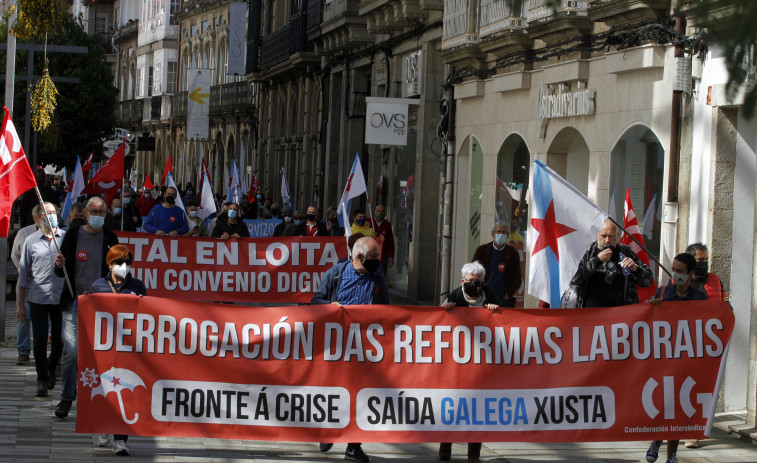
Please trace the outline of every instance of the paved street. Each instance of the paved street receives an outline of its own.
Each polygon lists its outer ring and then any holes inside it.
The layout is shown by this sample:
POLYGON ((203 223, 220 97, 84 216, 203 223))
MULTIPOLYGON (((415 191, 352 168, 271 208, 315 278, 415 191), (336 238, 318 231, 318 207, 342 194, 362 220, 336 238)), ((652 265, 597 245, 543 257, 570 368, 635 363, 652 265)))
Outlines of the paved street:
MULTIPOLYGON (((59 384, 48 398, 35 398, 35 372, 33 363, 23 366, 14 366, 17 354, 15 344, 15 305, 9 301, 6 316, 6 343, 0 343, 0 462, 72 461, 81 462, 104 461, 175 462, 231 462, 235 461, 260 462, 311 462, 342 461, 344 445, 337 444, 329 454, 321 454, 316 443, 281 443, 193 438, 133 437, 129 440, 130 457, 117 457, 107 448, 97 448, 95 435, 74 433, 76 413, 75 407, 67 420, 59 420, 52 414, 59 399, 59 384)), ((634 462, 643 461, 648 442, 613 442, 609 443, 547 444, 513 443, 485 443, 482 452, 482 462, 533 462, 560 461, 634 462)), ((743 425, 745 413, 719 415, 712 439, 705 441, 700 449, 685 449, 682 444, 679 454, 680 463, 731 462, 757 462, 757 446, 749 440, 729 431, 729 426, 743 425)), ((369 444, 363 446, 373 462, 436 462, 437 444, 369 444)), ((453 461, 465 461, 466 445, 458 444, 453 447, 453 461)), ((664 456, 657 460, 664 463, 664 456)))

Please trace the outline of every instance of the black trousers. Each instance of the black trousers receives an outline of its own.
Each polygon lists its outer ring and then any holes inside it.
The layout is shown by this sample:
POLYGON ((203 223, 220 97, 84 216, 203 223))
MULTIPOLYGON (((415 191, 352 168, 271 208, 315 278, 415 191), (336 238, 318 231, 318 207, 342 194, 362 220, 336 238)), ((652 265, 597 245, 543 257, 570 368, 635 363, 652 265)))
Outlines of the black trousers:
POLYGON ((55 304, 38 304, 30 302, 32 329, 34 341, 33 346, 38 385, 43 385, 46 390, 48 378, 54 378, 56 366, 60 362, 63 350, 62 333, 62 313, 59 305, 55 304), (48 325, 50 327, 51 349, 49 359, 47 355, 48 325))

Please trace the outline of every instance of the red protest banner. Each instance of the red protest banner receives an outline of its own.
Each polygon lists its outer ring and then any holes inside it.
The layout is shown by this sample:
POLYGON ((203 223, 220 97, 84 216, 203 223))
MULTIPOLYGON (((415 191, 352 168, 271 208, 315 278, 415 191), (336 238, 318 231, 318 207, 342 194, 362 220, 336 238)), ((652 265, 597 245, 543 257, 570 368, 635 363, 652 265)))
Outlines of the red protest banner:
POLYGON ((604 309, 556 310, 504 310, 492 315, 485 309, 459 308, 446 312, 438 307, 349 306, 244 307, 112 294, 99 294, 79 297, 79 378, 77 432, 211 437, 237 439, 328 442, 426 442, 507 441, 562 442, 700 438, 706 436, 718 394, 718 377, 735 321, 728 304, 721 301, 671 302, 656 306, 645 304, 604 309))
POLYGON ((144 282, 150 295, 195 301, 301 303, 309 302, 320 282, 322 275, 340 258, 348 256, 344 237, 290 237, 222 240, 211 238, 177 237, 160 237, 143 233, 116 232, 120 242, 130 247, 134 251, 133 275, 144 282))

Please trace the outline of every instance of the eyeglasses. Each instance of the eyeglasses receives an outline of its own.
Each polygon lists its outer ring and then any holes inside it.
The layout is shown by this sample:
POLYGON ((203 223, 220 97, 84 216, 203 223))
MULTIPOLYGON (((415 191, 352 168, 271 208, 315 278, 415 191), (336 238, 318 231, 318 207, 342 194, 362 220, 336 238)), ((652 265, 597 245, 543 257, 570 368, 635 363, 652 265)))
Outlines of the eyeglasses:
POLYGON ((104 216, 108 213, 107 212, 106 210, 89 210, 87 211, 89 215, 100 216, 104 216))
POLYGON ((115 259, 117 260, 113 260, 111 263, 115 265, 121 265, 125 264, 130 265, 132 264, 132 260, 130 259, 115 259))

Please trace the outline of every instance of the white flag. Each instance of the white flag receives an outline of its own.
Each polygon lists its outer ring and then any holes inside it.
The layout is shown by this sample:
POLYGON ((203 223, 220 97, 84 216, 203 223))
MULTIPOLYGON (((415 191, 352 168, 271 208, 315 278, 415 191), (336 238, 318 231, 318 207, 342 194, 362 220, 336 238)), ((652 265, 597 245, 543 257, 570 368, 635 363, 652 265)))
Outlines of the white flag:
POLYGON ((182 209, 186 215, 186 211, 180 194, 178 194, 179 190, 176 185, 170 172, 167 172, 166 181, 167 179, 167 187, 173 188, 177 192, 176 201, 176 205, 182 209))
POLYGON ((85 186, 80 160, 77 155, 77 161, 70 190, 66 197, 63 209, 61 213, 61 217, 63 220, 67 219, 70 213, 71 206, 75 203, 85 186))
POLYGON ((282 177, 281 190, 282 200, 282 204, 283 208, 287 208, 294 209, 293 200, 290 191, 287 178, 285 169, 283 168, 281 169, 282 177))
POLYGON ((207 175, 202 175, 202 189, 200 201, 200 205, 197 212, 197 216, 204 220, 211 215, 217 212, 216 205, 210 183, 207 175))

